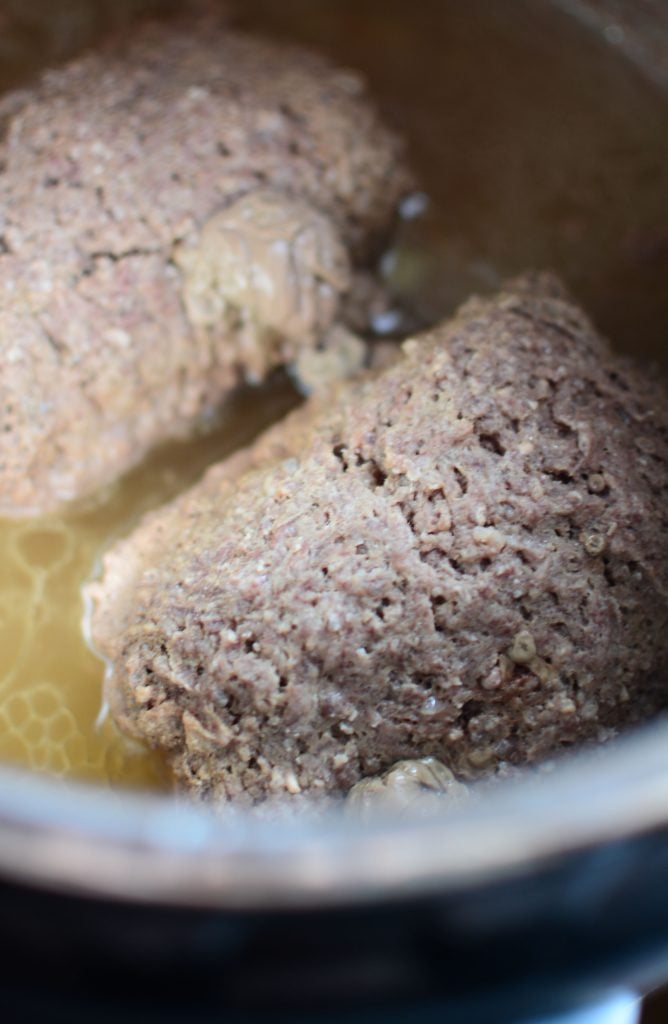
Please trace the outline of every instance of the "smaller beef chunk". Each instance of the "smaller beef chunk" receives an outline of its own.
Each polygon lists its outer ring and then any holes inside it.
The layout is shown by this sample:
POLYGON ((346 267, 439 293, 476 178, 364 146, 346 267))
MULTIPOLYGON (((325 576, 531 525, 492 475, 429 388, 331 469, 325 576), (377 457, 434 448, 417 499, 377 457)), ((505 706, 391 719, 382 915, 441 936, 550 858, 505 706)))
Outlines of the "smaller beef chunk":
POLYGON ((494 298, 468 301, 451 322, 406 342, 396 362, 301 409, 251 449, 212 469, 204 481, 167 508, 154 513, 105 556, 103 578, 88 589, 93 602, 92 637, 109 664, 107 693, 115 719, 124 731, 165 752, 180 786, 201 797, 252 804, 277 796, 340 794, 403 759, 435 757, 462 779, 511 770, 577 744, 608 740, 622 725, 643 720, 667 700, 658 683, 668 655, 668 408, 657 378, 613 353, 555 281, 543 275, 513 282, 494 298))
POLYGON ((140 460, 151 446, 170 437, 187 435, 199 421, 208 421, 240 381, 260 381, 274 368, 329 344, 329 332, 366 279, 391 228, 397 204, 410 184, 397 139, 382 125, 359 78, 306 51, 246 36, 208 19, 149 26, 44 76, 33 89, 7 98, 0 111, 0 515, 42 514, 108 483, 140 460))

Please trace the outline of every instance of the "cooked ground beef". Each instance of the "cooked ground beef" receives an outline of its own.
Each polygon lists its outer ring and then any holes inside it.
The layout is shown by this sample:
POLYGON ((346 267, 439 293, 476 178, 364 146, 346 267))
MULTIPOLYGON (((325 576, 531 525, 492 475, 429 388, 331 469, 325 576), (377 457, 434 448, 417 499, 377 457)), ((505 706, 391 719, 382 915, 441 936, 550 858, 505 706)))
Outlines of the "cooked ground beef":
POLYGON ((118 476, 159 440, 186 433, 215 410, 240 379, 260 380, 270 369, 321 343, 357 273, 372 263, 409 182, 397 140, 380 122, 358 77, 302 50, 244 36, 208 19, 184 25, 152 26, 44 76, 35 88, 4 100, 0 116, 0 515, 45 512, 118 476))
POLYGON ((102 580, 90 586, 93 640, 109 661, 108 698, 120 728, 165 752, 180 785, 203 797, 253 803, 278 795, 337 794, 402 759, 435 756, 462 778, 511 769, 578 743, 608 740, 622 724, 644 719, 666 700, 656 681, 668 653, 668 410, 661 386, 652 375, 614 354, 551 277, 515 281, 494 298, 467 301, 452 321, 405 343, 400 359, 300 410, 250 449, 213 468, 199 485, 166 508, 149 515, 132 535, 107 553, 102 580))

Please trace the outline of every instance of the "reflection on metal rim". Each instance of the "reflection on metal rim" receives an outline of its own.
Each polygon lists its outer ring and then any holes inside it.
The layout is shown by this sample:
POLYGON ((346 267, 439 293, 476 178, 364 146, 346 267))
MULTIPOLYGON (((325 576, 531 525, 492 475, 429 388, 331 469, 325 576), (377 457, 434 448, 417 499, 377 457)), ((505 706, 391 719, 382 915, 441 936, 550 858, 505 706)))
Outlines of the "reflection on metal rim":
POLYGON ((646 76, 662 87, 668 86, 668 7, 660 0, 646 0, 641 5, 633 0, 618 0, 612 3, 607 0, 550 0, 553 4, 603 36, 606 42, 617 49, 646 76))
POLYGON ((548 859, 651 831, 668 829, 668 721, 643 728, 604 749, 571 757, 550 774, 490 786, 477 802, 443 817, 410 821, 379 821, 365 827, 338 815, 288 822, 267 822, 242 814, 220 819, 212 812, 165 797, 107 793, 80 784, 67 787, 11 771, 0 772, 0 874, 7 878, 80 893, 193 906, 256 908, 322 905, 446 891, 528 871, 548 859))

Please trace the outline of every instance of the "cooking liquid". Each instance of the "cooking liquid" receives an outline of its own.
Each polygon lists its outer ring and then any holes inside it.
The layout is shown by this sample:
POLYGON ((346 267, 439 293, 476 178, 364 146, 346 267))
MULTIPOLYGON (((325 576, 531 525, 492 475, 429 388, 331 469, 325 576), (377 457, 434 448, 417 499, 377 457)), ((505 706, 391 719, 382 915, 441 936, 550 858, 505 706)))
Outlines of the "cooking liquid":
MULTIPOLYGON (((383 261, 395 289, 417 322, 431 322, 448 313, 470 293, 493 290, 504 278, 530 267, 556 268, 613 343, 638 355, 668 358, 668 101, 610 48, 552 8, 536 3, 489 4, 488 0, 422 0, 407 12, 405 0, 238 0, 236 21, 246 26, 313 45, 365 73, 385 113, 406 137, 414 166, 430 201, 425 215, 401 227, 397 246, 383 261)), ((229 405, 215 433, 162 448, 122 481, 66 515, 39 521, 0 522, 0 759, 63 777, 73 775, 113 785, 161 785, 167 782, 159 758, 120 738, 109 720, 100 721, 104 668, 83 637, 81 585, 94 571, 103 548, 131 528, 141 514, 187 487, 210 465, 246 442, 297 400, 287 383, 279 382, 242 393, 229 405)), ((35 68, 35 53, 66 56, 109 25, 148 5, 136 0, 95 5, 95 20, 85 0, 68 3, 69 29, 51 16, 49 3, 22 4, 9 0, 0 42, 3 87, 13 85, 35 68)))

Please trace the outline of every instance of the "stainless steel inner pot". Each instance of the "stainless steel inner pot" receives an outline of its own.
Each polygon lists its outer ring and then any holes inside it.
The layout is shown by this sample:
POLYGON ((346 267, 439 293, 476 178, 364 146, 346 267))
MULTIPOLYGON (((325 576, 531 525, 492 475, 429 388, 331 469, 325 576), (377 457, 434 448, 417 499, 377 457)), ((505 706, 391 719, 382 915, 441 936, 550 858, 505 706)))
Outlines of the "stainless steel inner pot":
MULTIPOLYGON (((374 826, 355 825, 342 817, 275 824, 242 817, 222 822, 212 813, 162 795, 117 795, 81 784, 65 785, 6 768, 0 769, 0 874, 4 880, 61 892, 155 904, 248 910, 349 905, 468 889, 490 882, 518 879, 575 854, 615 848, 622 842, 652 835, 668 850, 668 720, 650 725, 598 752, 569 757, 544 776, 498 785, 470 805, 439 819, 377 822, 374 826)), ((668 6, 660 1, 639 3, 616 0, 556 0, 570 14, 603 35, 661 87, 668 87, 668 6)), ((580 877, 581 895, 606 885, 605 873, 643 870, 638 863, 611 858, 580 877)), ((78 21, 73 17, 71 33, 84 32, 80 6, 78 21)), ((57 31, 68 36, 63 14, 57 31)))

